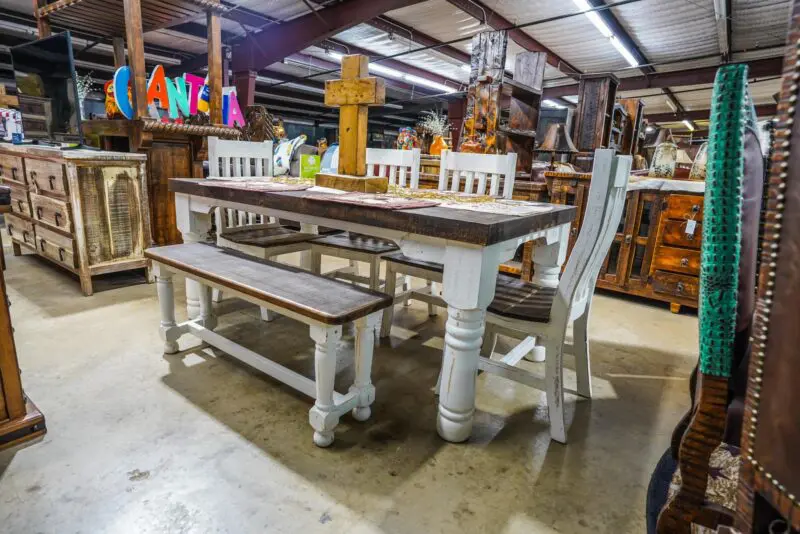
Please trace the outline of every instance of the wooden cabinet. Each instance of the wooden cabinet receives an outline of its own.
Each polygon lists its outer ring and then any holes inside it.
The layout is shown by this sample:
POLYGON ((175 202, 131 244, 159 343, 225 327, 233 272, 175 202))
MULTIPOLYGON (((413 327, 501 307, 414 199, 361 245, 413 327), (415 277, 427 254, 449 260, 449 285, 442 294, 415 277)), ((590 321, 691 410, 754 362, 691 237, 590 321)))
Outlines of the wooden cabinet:
POLYGON ((9 304, 2 270, 0 270, 0 450, 29 441, 43 435, 46 431, 44 417, 30 400, 25 397, 22 387, 9 311, 9 304))
MULTIPOLYGON (((92 295, 92 275, 148 267, 143 252, 151 243, 145 155, 84 150, 66 151, 50 148, 12 145, 0 147, 0 181, 11 188, 12 214, 8 215, 7 232, 11 239, 15 254, 20 255, 23 249, 29 250, 78 275, 85 295, 92 295)), ((167 171, 175 167, 168 167, 170 157, 160 162, 167 171)))
MULTIPOLYGON (((671 303, 671 310, 677 313, 682 305, 697 308, 703 211, 703 184, 695 182, 648 180, 649 189, 630 184, 622 219, 598 277, 597 287, 671 303)), ((571 229, 568 252, 570 252, 578 235, 586 207, 591 176, 587 173, 571 173, 545 172, 551 194, 551 202, 577 206, 578 213, 571 229)))

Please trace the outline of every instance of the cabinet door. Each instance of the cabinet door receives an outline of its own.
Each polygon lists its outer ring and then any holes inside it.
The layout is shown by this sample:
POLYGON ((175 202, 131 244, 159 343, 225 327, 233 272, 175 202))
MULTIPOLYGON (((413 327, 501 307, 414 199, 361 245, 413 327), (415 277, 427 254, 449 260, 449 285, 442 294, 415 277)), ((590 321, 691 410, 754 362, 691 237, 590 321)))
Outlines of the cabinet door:
POLYGON ((147 151, 148 187, 151 221, 151 228, 154 242, 158 245, 168 245, 182 242, 181 235, 177 228, 174 197, 174 193, 169 191, 169 178, 193 177, 192 160, 192 146, 188 143, 177 143, 153 142, 151 148, 147 151))
POLYGON ((627 279, 633 229, 635 225, 638 212, 639 196, 638 192, 627 193, 623 214, 618 226, 615 236, 600 272, 599 279, 607 283, 617 286, 623 286, 627 279))
POLYGON ((661 209, 658 193, 641 193, 637 200, 637 215, 630 239, 630 263, 627 286, 632 289, 643 289, 648 285, 651 264, 661 209))

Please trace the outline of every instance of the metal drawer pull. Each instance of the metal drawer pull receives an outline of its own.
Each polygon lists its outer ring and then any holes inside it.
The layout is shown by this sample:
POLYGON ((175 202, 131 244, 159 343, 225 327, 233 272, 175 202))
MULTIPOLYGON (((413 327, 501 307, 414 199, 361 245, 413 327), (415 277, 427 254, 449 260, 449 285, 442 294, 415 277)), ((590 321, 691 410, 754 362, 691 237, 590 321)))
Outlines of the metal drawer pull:
POLYGON ((699 212, 700 208, 700 206, 698 205, 693 205, 692 208, 692 212, 695 213, 699 212))
POLYGON ((676 288, 678 293, 683 293, 685 288, 683 282, 678 282, 676 288))
POLYGON ((43 215, 43 211, 41 207, 37 207, 36 211, 37 217, 38 219, 42 219, 43 215))
POLYGON ((43 251, 45 251, 45 243, 44 239, 40 239, 40 249, 43 251))
POLYGON ((56 226, 61 226, 60 218, 64 216, 59 212, 56 212, 54 215, 56 226))
POLYGON ((56 179, 56 177, 51 175, 51 176, 48 177, 50 189, 55 189, 54 183, 56 179))
POLYGON ((17 201, 19 210, 20 212, 24 211, 23 208, 23 201, 22 201, 18 199, 17 201))
POLYGON ((687 258, 682 258, 680 262, 681 266, 683 266, 685 267, 689 265, 689 259, 687 258))
POLYGON ((59 248, 58 250, 59 254, 59 260, 63 262, 65 261, 64 257, 65 253, 65 251, 63 248, 59 248))
POLYGON ((12 179, 17 180, 17 173, 18 169, 14 167, 11 169, 12 179))
POLYGON ((12 224, 8 224, 7 227, 7 232, 9 236, 12 236, 12 230, 13 226, 12 224))
POLYGON ((22 236, 23 234, 23 241, 27 243, 28 241, 28 231, 23 231, 22 236))
POLYGON ((35 181, 37 174, 37 172, 35 171, 31 171, 30 174, 31 179, 35 181))
POLYGON ((632 236, 633 235, 629 234, 625 236, 625 244, 627 245, 631 244, 632 240, 632 236))

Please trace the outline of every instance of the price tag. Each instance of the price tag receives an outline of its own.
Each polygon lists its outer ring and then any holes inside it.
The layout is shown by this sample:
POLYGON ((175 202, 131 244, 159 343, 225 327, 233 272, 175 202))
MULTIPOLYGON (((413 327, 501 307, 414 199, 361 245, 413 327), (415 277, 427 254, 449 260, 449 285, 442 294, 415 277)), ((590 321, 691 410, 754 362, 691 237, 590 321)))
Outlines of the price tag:
POLYGON ((685 233, 688 235, 691 236, 694 236, 696 229, 696 221, 692 219, 691 219, 687 221, 685 233))

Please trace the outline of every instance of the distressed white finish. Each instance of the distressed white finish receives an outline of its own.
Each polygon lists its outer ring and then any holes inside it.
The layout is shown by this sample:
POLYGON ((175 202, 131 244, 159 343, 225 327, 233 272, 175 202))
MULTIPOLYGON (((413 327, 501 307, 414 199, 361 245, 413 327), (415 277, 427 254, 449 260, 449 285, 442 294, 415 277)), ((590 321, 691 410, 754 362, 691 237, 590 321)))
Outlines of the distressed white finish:
MULTIPOLYGON (((397 243, 405 255, 415 259, 444 264, 442 297, 448 308, 448 334, 445 338, 443 382, 439 399, 439 414, 437 427, 440 435, 448 441, 457 442, 466 440, 470 435, 475 404, 475 383, 486 307, 494 297, 495 282, 499 265, 512 258, 518 246, 528 241, 555 235, 565 235, 570 223, 555 227, 536 231, 489 246, 481 246, 342 220, 252 205, 247 205, 177 193, 175 197, 178 216, 178 227, 190 229, 203 225, 197 220, 208 220, 210 211, 217 207, 240 209, 269 216, 299 221, 305 224, 332 227, 391 240, 397 243)), ((564 240, 550 246, 566 247, 568 243, 564 240)), ((561 255, 554 255, 550 258, 558 259, 561 255)))
POLYGON ((551 438, 566 444, 566 432, 564 418, 563 352, 573 352, 576 361, 577 395, 591 398, 591 377, 588 338, 588 321, 595 284, 603 261, 611 244, 624 207, 626 187, 632 160, 630 156, 616 156, 614 150, 596 150, 588 203, 581 230, 557 288, 548 323, 539 323, 507 318, 488 312, 487 341, 484 345, 484 352, 491 356, 497 333, 525 339, 523 347, 512 351, 498 361, 481 358, 480 369, 537 387, 538 380, 526 372, 512 366, 530 349, 530 337, 535 337, 537 345, 545 348, 545 383, 550 421, 551 438), (573 322, 574 345, 570 346, 563 343, 569 322, 573 322))
POLYGON ((249 180, 253 178, 273 176, 273 141, 256 142, 225 140, 214 137, 208 137, 209 176, 213 178, 224 178, 228 180, 242 179, 249 180))
POLYGON ((366 152, 367 176, 372 177, 388 177, 389 184, 412 189, 419 189, 419 180, 421 156, 421 149, 417 148, 410 150, 382 149, 368 148, 366 152))
POLYGON ((247 294, 232 291, 235 296, 309 325, 311 338, 316 342, 315 355, 315 380, 310 379, 293 371, 214 332, 217 321, 214 315, 211 299, 212 288, 220 288, 212 282, 193 273, 154 262, 161 313, 160 334, 165 343, 165 353, 174 353, 178 351, 178 338, 188 333, 305 394, 317 400, 309 413, 310 424, 314 430, 314 443, 321 447, 327 447, 333 442, 335 429, 341 416, 351 410, 355 419, 363 421, 369 418, 371 405, 375 397, 375 389, 370 380, 373 352, 373 336, 380 319, 380 312, 374 312, 355 321, 356 339, 356 368, 355 379, 347 394, 337 394, 334 389, 337 354, 337 343, 342 334, 342 327, 326 325, 274 304, 262 301, 247 294), (175 319, 172 279, 174 272, 180 272, 197 287, 201 310, 198 317, 176 326, 175 319))
POLYGON ((446 190, 477 194, 496 196, 511 199, 513 193, 516 170, 517 154, 497 155, 463 153, 444 150, 441 154, 439 185, 439 190, 446 190))

